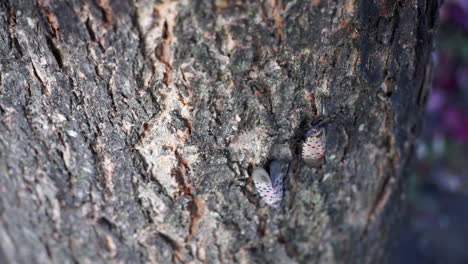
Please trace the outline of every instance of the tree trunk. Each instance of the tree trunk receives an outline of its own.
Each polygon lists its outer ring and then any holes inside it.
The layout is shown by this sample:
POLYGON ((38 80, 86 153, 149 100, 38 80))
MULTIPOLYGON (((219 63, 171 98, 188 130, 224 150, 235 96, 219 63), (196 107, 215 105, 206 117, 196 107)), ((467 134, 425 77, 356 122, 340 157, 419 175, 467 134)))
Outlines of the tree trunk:
POLYGON ((0 37, 0 263, 11 263, 377 263, 386 261, 398 218, 403 214, 404 180, 428 91, 429 65, 438 0, 374 1, 267 0, 263 1, 227 0, 158 0, 76 0, 72 1, 24 0, 0 0, 0 37), (252 167, 264 167, 273 159, 291 161, 291 171, 286 180, 284 200, 278 210, 267 206, 256 193, 251 177, 252 167), (305 126, 320 117, 325 119, 325 159, 311 166, 301 159, 300 148, 305 126))

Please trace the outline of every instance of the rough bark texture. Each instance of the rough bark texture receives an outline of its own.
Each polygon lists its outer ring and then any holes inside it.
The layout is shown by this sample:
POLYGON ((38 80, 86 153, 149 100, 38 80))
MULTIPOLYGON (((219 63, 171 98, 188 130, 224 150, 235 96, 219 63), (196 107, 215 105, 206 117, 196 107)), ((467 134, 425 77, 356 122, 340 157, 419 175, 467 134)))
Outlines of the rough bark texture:
POLYGON ((0 0, 0 263, 171 263, 376 263, 387 259, 396 219, 401 215, 404 177, 426 96, 434 20, 438 5, 436 0, 349 0, 327 1, 322 0, 264 1, 222 0, 203 1, 112 0, 0 0), (286 195, 280 209, 269 208, 255 194, 250 174, 253 167, 266 165, 270 159, 293 160, 293 169, 286 182, 286 195), (310 167, 299 156, 303 127, 319 116, 331 119, 325 129, 326 145, 325 162, 310 167))

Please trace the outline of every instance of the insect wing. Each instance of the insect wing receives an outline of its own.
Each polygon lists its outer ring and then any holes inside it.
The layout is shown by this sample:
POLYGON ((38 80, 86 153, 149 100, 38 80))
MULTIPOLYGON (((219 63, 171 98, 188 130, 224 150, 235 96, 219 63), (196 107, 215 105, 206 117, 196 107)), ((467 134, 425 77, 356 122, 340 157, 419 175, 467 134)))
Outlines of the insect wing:
POLYGON ((318 129, 316 128, 312 128, 307 132, 306 136, 307 136, 305 141, 302 146, 302 156, 304 160, 316 160, 320 159, 324 156, 325 144, 323 138, 323 128, 318 129))
POLYGON ((281 170, 281 164, 277 161, 272 161, 270 164, 269 168, 270 170, 270 176, 272 184, 272 187, 275 188, 282 182, 284 178, 282 173, 281 170))
POLYGON ((283 192, 282 185, 280 189, 273 187, 271 179, 267 172, 262 168, 256 168, 253 173, 253 177, 255 188, 256 186, 257 191, 264 201, 269 205, 277 208, 282 199, 283 192))

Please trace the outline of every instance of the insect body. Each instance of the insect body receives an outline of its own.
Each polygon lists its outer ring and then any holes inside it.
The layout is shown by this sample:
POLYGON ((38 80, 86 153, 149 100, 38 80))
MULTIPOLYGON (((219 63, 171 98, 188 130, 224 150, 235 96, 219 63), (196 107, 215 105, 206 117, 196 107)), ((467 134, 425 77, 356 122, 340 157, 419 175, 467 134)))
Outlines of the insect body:
POLYGON ((325 149, 325 143, 323 137, 324 133, 324 129, 322 125, 317 125, 319 126, 314 126, 310 127, 306 134, 306 138, 302 146, 302 156, 303 160, 308 161, 315 161, 323 158, 325 149))
POLYGON ((267 204, 275 208, 279 208, 281 202, 284 194, 284 187, 283 183, 284 179, 284 176, 281 172, 281 166, 280 162, 276 161, 272 161, 269 166, 270 174, 263 168, 255 168, 252 174, 254 183, 257 190, 259 194, 267 204))
POLYGON ((305 140, 302 145, 302 156, 303 160, 307 163, 312 163, 321 159, 324 157, 326 144, 324 137, 325 131, 324 127, 328 124, 335 121, 339 117, 343 118, 343 115, 349 112, 346 107, 342 106, 338 109, 327 116, 317 117, 311 126, 306 127, 307 131, 305 136, 305 140))

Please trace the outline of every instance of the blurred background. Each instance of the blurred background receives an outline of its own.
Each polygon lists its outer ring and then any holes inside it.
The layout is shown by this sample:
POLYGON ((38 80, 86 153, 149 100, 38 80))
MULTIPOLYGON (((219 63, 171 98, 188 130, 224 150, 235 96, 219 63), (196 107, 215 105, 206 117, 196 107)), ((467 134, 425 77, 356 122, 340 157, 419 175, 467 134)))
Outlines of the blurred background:
POLYGON ((408 217, 405 221, 398 245, 397 263, 441 263, 448 264, 468 263, 468 0, 445 0, 439 12, 440 25, 436 38, 436 48, 433 54, 434 69, 431 95, 428 101, 423 131, 417 144, 417 154, 416 169, 410 177, 408 199, 410 205, 408 217))

